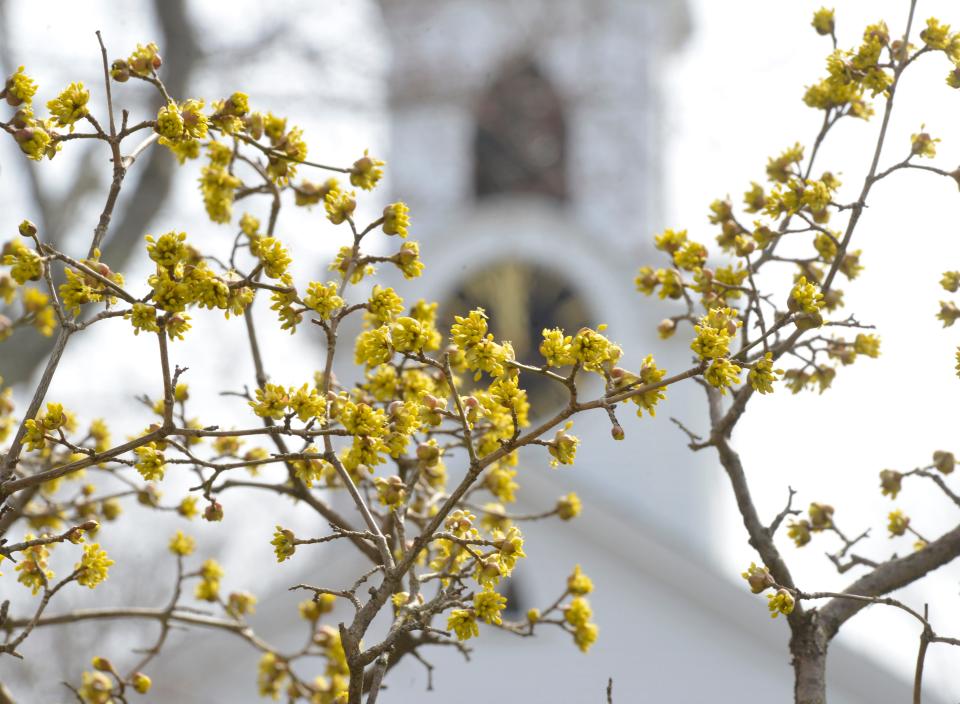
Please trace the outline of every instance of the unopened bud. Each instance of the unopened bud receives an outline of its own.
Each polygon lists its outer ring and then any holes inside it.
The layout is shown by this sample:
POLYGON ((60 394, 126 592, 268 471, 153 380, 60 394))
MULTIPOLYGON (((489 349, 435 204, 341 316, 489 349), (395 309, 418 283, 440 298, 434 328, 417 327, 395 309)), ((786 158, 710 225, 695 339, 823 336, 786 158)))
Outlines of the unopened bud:
POLYGON ((105 658, 100 656, 96 656, 92 659, 91 663, 94 669, 105 672, 114 672, 114 668, 111 662, 105 658))
POLYGON ((801 316, 796 321, 797 328, 804 331, 818 328, 823 325, 823 319, 821 314, 818 312, 801 316))
POLYGON ((675 333, 677 326, 675 321, 669 318, 663 320, 658 324, 657 329, 659 336, 663 339, 668 339, 675 333))
POLYGON ((155 507, 159 505, 160 497, 160 492, 154 485, 150 484, 144 489, 137 492, 136 497, 139 504, 146 506, 155 507))
POLYGON ((946 451, 938 451, 933 452, 933 462, 936 469, 945 475, 953 472, 955 468, 955 457, 953 453, 946 451))
POLYGON ((28 127, 32 118, 31 117, 30 113, 22 109, 15 112, 10 121, 10 125, 17 129, 22 129, 28 127))
POLYGON ((137 693, 144 694, 148 692, 152 685, 151 679, 146 675, 140 672, 132 674, 131 680, 131 684, 133 688, 137 693))
POLYGON ((116 81, 122 83, 129 80, 130 74, 129 66, 126 61, 121 59, 122 60, 116 60, 112 63, 110 71, 111 77, 116 81))
POLYGON ((37 235, 38 230, 35 224, 29 220, 24 219, 19 225, 18 230, 21 236, 26 237, 33 237, 37 235))
POLYGON ((416 450, 417 458, 427 466, 432 467, 438 463, 440 456, 440 447, 426 443, 420 443, 416 450))
POLYGON ((213 501, 212 503, 208 504, 204 511, 203 516, 205 520, 212 522, 217 522, 222 520, 224 516, 223 506, 217 501, 213 501))

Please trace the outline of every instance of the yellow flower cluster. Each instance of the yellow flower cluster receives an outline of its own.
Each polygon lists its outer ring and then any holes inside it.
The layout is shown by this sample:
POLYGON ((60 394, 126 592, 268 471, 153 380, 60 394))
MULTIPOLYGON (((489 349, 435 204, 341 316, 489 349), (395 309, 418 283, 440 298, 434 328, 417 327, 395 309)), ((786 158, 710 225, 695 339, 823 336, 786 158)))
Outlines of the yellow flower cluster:
POLYGON ((26 434, 24 440, 27 449, 31 451, 44 449, 46 441, 45 437, 47 433, 54 433, 62 429, 72 433, 76 428, 76 420, 72 413, 64 410, 61 404, 49 402, 44 410, 38 413, 34 419, 28 419, 25 423, 26 434))
POLYGON ((44 262, 38 253, 24 244, 19 240, 12 240, 3 247, 3 264, 11 267, 10 274, 18 284, 23 285, 29 281, 38 281, 44 273, 44 262))
POLYGON ((292 260, 287 250, 280 241, 273 237, 261 237, 252 240, 250 244, 251 253, 259 259, 267 276, 274 279, 280 279, 286 282, 288 268, 292 260))
POLYGON ((505 373, 505 363, 513 358, 513 351, 509 343, 501 344, 495 342, 492 333, 488 333, 487 317, 482 307, 471 311, 467 317, 455 316, 455 321, 451 328, 451 340, 458 350, 464 354, 465 362, 468 369, 475 372, 474 380, 479 380, 483 372, 497 378, 505 373))
POLYGON ((222 567, 213 559, 207 559, 202 564, 200 571, 201 581, 195 586, 194 597, 202 601, 216 602, 219 598, 219 594, 220 580, 224 574, 222 567))
POLYGON ((373 189, 383 175, 383 169, 381 168, 386 162, 370 157, 368 151, 365 150, 363 157, 354 162, 353 166, 350 171, 350 184, 368 191, 373 189))
POLYGON ((781 588, 776 591, 776 593, 768 595, 768 608, 770 612, 771 618, 777 618, 780 614, 787 615, 791 614, 795 607, 795 599, 791 593, 785 589, 781 588))
POLYGON ((195 541, 192 537, 185 535, 182 531, 178 531, 169 542, 169 548, 172 553, 179 556, 184 557, 188 556, 194 552, 196 545, 195 541))
POLYGON ((10 106, 16 107, 24 104, 29 105, 37 91, 37 84, 28 76, 24 72, 24 66, 19 66, 17 70, 6 80, 4 88, 0 93, 0 98, 5 98, 7 102, 10 106))
POLYGON ((280 419, 284 418, 287 414, 294 415, 303 422, 315 419, 323 425, 326 412, 326 401, 320 394, 317 388, 312 387, 305 383, 300 388, 289 387, 268 383, 255 391, 255 400, 248 402, 256 415, 267 418, 280 419))
MULTIPOLYGON (((31 589, 34 596, 50 582, 54 576, 53 570, 48 569, 49 550, 47 545, 35 545, 23 550, 18 564, 15 569, 19 573, 18 582, 31 589)), ((27 543, 36 537, 28 532, 23 538, 27 543)))
POLYGON ((278 562, 282 562, 290 557, 294 554, 296 549, 294 533, 290 529, 285 529, 278 525, 276 529, 271 543, 274 547, 274 549, 278 562))
POLYGON ((65 127, 69 126, 72 132, 77 121, 88 114, 89 91, 80 83, 72 83, 61 92, 58 97, 48 102, 47 107, 51 114, 55 119, 55 124, 60 127, 65 127))
POLYGON ((159 54, 158 46, 152 42, 145 45, 137 44, 135 51, 126 59, 114 60, 111 66, 111 77, 118 82, 126 82, 131 76, 148 77, 162 66, 162 59, 159 54))
POLYGON ((570 354, 573 360, 578 363, 586 370, 600 373, 611 370, 623 353, 620 347, 610 341, 600 333, 606 326, 602 325, 596 330, 589 328, 582 328, 573 337, 570 343, 570 354))
POLYGON ((553 459, 551 461, 551 466, 555 467, 559 464, 569 465, 573 464, 576 456, 577 448, 580 442, 578 438, 566 432, 572 425, 569 421, 564 429, 558 430, 553 440, 547 443, 549 453, 553 459))
POLYGON ((108 569, 111 565, 115 564, 113 560, 109 559, 106 552, 100 548, 99 544, 94 543, 84 546, 82 558, 74 567, 77 574, 77 583, 92 589, 104 581, 108 575, 108 569))
POLYGON ((388 235, 397 235, 402 238, 406 238, 408 234, 409 222, 409 208, 404 202, 395 202, 385 207, 383 211, 383 223, 382 228, 384 233, 388 235))
POLYGON ((86 259, 81 262, 86 268, 99 275, 102 279, 80 270, 76 271, 70 268, 63 270, 67 281, 59 286, 60 299, 65 309, 74 316, 79 315, 82 305, 107 301, 110 305, 115 304, 117 300, 115 296, 110 294, 111 289, 104 280, 112 282, 118 286, 123 286, 124 278, 121 274, 112 272, 107 265, 99 261, 100 251, 96 250, 92 259, 86 259))
POLYGON ((808 281, 805 276, 800 276, 791 291, 788 300, 788 308, 791 312, 815 315, 819 315, 819 311, 823 309, 824 305, 823 295, 819 290, 815 283, 808 281))
POLYGON ((489 624, 498 625, 502 625, 502 618, 501 613, 507 602, 507 598, 490 588, 486 588, 475 594, 473 600, 473 611, 477 617, 489 624))
POLYGON ((298 163, 306 160, 308 151, 306 143, 303 139, 303 132, 299 127, 286 128, 287 118, 280 118, 268 113, 263 119, 263 129, 270 141, 271 148, 268 158, 267 174, 279 186, 287 185, 296 174, 298 163))
POLYGON ((748 380, 752 388, 756 391, 762 394, 771 393, 773 390, 773 383, 784 373, 782 369, 774 369, 772 353, 767 352, 764 357, 754 363, 748 374, 748 380))
POLYGON ((306 306, 317 313, 322 320, 330 320, 334 313, 345 305, 344 299, 338 295, 338 285, 334 282, 329 282, 325 284, 318 282, 309 282, 307 289, 307 294, 302 301, 306 306))
POLYGON ((449 613, 447 624, 447 629, 453 631, 456 635, 459 641, 463 641, 479 635, 479 631, 476 612, 472 609, 454 609, 449 613))
POLYGON ((592 592, 594 587, 592 581, 587 575, 583 573, 580 565, 575 565, 574 570, 567 580, 567 591, 571 594, 577 596, 584 596, 592 592))
POLYGON ((163 480, 166 459, 163 452, 159 450, 155 441, 134 449, 138 459, 134 466, 144 479, 148 481, 159 480, 163 480))
POLYGON ((590 622, 592 615, 592 610, 585 598, 578 596, 573 598, 564 609, 564 619, 574 630, 574 642, 582 652, 587 652, 596 641, 599 629, 595 624, 590 622))
MULTIPOLYGON (((146 237, 148 254, 156 264, 156 273, 147 278, 152 290, 152 303, 157 309, 167 312, 162 325, 171 339, 180 338, 189 327, 189 316, 182 314, 188 306, 197 305, 203 308, 223 310, 227 318, 232 314, 239 315, 253 301, 253 291, 250 287, 234 285, 237 281, 229 276, 225 279, 217 275, 186 241, 186 233, 169 232, 155 239, 151 235, 146 237)), ((149 309, 139 308, 131 312, 130 319, 136 328, 146 330, 152 328, 149 309)))
POLYGON ((729 344, 742 324, 738 317, 738 311, 731 308, 726 307, 712 309, 703 317, 695 327, 696 336, 690 347, 702 360, 711 360, 727 356, 729 352, 729 344))
POLYGON ((888 529, 890 537, 903 536, 908 529, 910 522, 910 518, 904 514, 901 510, 897 509, 888 514, 888 529))

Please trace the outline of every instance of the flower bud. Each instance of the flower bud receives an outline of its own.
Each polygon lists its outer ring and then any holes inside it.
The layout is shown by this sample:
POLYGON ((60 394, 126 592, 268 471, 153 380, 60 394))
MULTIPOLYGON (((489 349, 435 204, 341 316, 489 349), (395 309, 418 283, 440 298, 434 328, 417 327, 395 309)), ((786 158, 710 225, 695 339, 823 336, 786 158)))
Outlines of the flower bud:
POLYGON ((742 573, 743 578, 747 581, 750 586, 752 593, 758 594, 771 587, 775 586, 775 582, 768 569, 764 566, 758 566, 754 563, 752 563, 746 572, 742 573))
POLYGON ((881 489, 883 495, 888 495, 894 500, 901 490, 902 482, 902 474, 896 470, 885 469, 880 472, 881 489))
POLYGON ((22 109, 15 112, 10 121, 10 125, 17 129, 22 129, 28 127, 32 119, 29 113, 22 109))
POLYGON ((430 467, 436 466, 440 457, 440 447, 426 443, 422 443, 418 445, 416 452, 417 458, 427 466, 430 467))
POLYGON ((95 670, 106 672, 115 672, 113 665, 108 659, 100 656, 95 656, 91 662, 92 665, 95 670))
POLYGON ((734 239, 734 245, 735 251, 738 256, 746 256, 756 250, 756 244, 755 240, 739 235, 734 239))
POLYGON ((24 219, 19 225, 18 230, 21 236, 29 238, 37 235, 38 230, 35 224, 29 220, 24 219))
POLYGON ((205 520, 212 522, 217 522, 222 520, 224 516, 223 506, 218 501, 214 501, 205 508, 203 516, 205 520))
POLYGON ((842 303, 843 291, 839 289, 830 288, 824 295, 824 305, 828 310, 832 310, 839 306, 842 303))
POLYGON ((35 131, 33 128, 26 127, 16 130, 13 134, 15 141, 19 144, 23 144, 30 141, 34 137, 35 131))
POLYGON ((128 64, 125 60, 120 59, 112 62, 110 73, 111 77, 116 81, 122 83, 128 81, 130 77, 130 72, 128 64))
POLYGON ((832 517, 835 510, 831 505, 815 503, 810 504, 808 511, 810 518, 811 525, 814 531, 820 531, 832 527, 832 517))
POLYGON ((667 339, 673 336, 676 330, 677 326, 675 321, 669 318, 663 320, 658 324, 657 329, 659 335, 661 339, 667 339))
POLYGON ((556 509, 558 517, 562 520, 568 521, 576 517, 580 514, 582 507, 579 497, 572 493, 561 497, 557 500, 556 509))
POLYGON ((253 139, 259 141, 262 137, 264 129, 263 117, 261 113, 255 112, 245 117, 244 121, 248 132, 253 139))
POLYGON ((924 153, 930 146, 933 141, 930 134, 926 132, 922 132, 917 134, 912 141, 911 152, 912 155, 919 155, 924 153))
POLYGON ((133 688, 137 693, 144 694, 148 692, 152 685, 151 679, 146 675, 140 672, 132 674, 131 680, 131 684, 133 688))
POLYGON ((338 632, 332 627, 328 625, 324 625, 317 630, 313 637, 314 643, 322 648, 326 648, 338 642, 338 632))
POLYGON ((933 453, 933 463, 935 468, 942 473, 947 475, 953 472, 955 467, 955 457, 953 453, 946 451, 938 450, 933 453))
POLYGON ((101 511, 104 518, 109 521, 115 520, 121 514, 122 508, 118 501, 112 499, 101 502, 101 511))
POLYGON ((479 571, 478 580, 482 583, 486 581, 499 579, 502 575, 502 570, 496 557, 495 556, 491 556, 482 561, 479 571))
POLYGON ((613 439, 619 441, 625 439, 625 434, 623 428, 618 424, 614 424, 611 429, 611 435, 613 439))
POLYGON ((796 325, 799 330, 805 331, 822 327, 824 321, 822 315, 818 312, 816 313, 806 314, 800 317, 796 321, 796 325))
POLYGON ((148 484, 145 489, 138 491, 136 497, 139 504, 146 506, 155 507, 159 505, 160 497, 160 491, 152 484, 148 484))

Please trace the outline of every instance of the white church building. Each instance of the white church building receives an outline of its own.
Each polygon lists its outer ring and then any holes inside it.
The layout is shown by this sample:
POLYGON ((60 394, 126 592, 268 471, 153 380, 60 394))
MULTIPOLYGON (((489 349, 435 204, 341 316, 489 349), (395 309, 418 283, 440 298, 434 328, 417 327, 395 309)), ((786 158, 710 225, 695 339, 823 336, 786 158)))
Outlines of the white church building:
MULTIPOLYGON (((669 369, 681 369, 689 360, 683 341, 660 342, 654 329, 665 310, 634 292, 635 268, 653 258, 650 235, 663 226, 665 139, 670 87, 660 84, 664 60, 681 49, 691 21, 681 0, 381 0, 385 34, 391 41, 389 164, 394 195, 408 202, 429 275, 421 281, 397 283, 405 298, 439 300, 446 312, 482 305, 490 312, 496 334, 512 340, 521 358, 533 349, 542 326, 604 323, 626 352, 625 367, 637 367, 648 353, 669 369)), ((554 600, 577 562, 596 584, 591 599, 601 636, 588 655, 580 654, 567 634, 544 628, 531 640, 482 627, 469 664, 451 648, 436 647, 423 653, 436 667, 430 692, 424 667, 409 657, 389 674, 378 702, 574 704, 605 701, 608 678, 617 704, 791 702, 793 681, 785 622, 768 618, 765 598, 753 596, 737 576, 743 565, 718 565, 712 557, 715 502, 733 499, 712 453, 692 454, 669 418, 673 414, 702 427, 700 391, 692 384, 670 391, 657 419, 638 419, 623 408, 624 442, 611 441, 609 420, 602 412, 576 419, 582 459, 572 468, 550 469, 542 452, 522 456, 518 513, 550 508, 558 496, 575 490, 583 500, 583 514, 572 522, 540 521, 523 525, 529 557, 517 567, 511 607, 519 614, 554 600)), ((193 631, 189 641, 173 640, 151 702, 257 702, 252 674, 259 654, 237 639, 193 631), (195 674, 199 662, 205 674, 200 683, 195 674)), ((839 645, 834 647, 829 673, 831 703, 908 702, 911 686, 839 645)), ((271 643, 301 640, 295 605, 304 595, 280 592, 263 596, 252 623, 271 643)), ((317 546, 289 584, 348 582, 363 566, 348 560, 342 548, 317 546)), ((534 403, 551 404, 550 388, 531 388, 534 403)))

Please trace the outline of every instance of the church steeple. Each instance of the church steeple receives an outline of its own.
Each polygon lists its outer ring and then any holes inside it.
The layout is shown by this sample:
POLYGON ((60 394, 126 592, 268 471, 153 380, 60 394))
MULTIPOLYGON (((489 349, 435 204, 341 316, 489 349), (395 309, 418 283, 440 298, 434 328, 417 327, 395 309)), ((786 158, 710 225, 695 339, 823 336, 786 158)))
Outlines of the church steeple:
MULTIPOLYGON (((669 0, 381 0, 388 37, 393 37, 390 89, 391 150, 388 158, 393 191, 411 206, 412 237, 420 241, 429 276, 403 284, 408 297, 438 300, 445 323, 479 305, 489 312, 494 335, 512 342, 521 361, 537 365, 542 328, 562 327, 572 335, 583 325, 609 324, 608 332, 627 352, 622 365, 638 369, 647 354, 655 354, 659 365, 673 370, 687 364, 690 353, 682 343, 658 341, 655 330, 663 311, 638 295, 632 286, 636 268, 650 257, 650 236, 662 226, 664 133, 659 84, 663 62, 686 32, 686 3, 669 0)), ((711 487, 667 417, 630 422, 627 407, 621 410, 629 441, 611 444, 609 419, 601 413, 577 421, 576 432, 590 448, 590 466, 564 477, 569 490, 593 492, 598 503, 622 510, 689 544, 704 542, 701 527, 709 518, 711 487)), ((539 378, 524 381, 535 415, 556 412, 567 391, 539 378)), ((693 388, 670 392, 672 412, 681 412, 693 388)))

